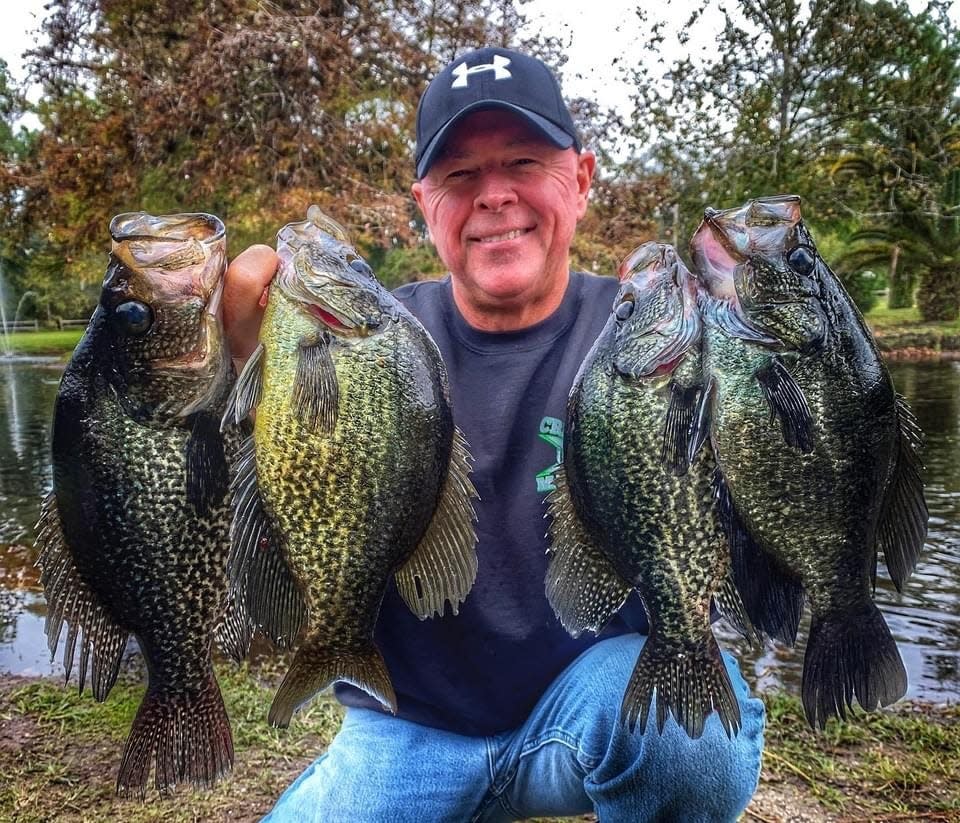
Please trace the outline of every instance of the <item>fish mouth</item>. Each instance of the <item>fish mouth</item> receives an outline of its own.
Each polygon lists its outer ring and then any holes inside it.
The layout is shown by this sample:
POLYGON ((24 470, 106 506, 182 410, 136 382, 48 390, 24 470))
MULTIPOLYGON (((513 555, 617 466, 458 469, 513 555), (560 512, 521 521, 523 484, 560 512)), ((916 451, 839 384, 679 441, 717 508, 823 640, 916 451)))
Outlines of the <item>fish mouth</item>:
POLYGON ((722 212, 707 208, 704 214, 704 219, 690 241, 690 250, 696 276, 711 296, 720 299, 739 302, 735 284, 736 269, 745 262, 746 258, 729 239, 728 233, 720 224, 722 212))
POLYGON ((629 380, 647 380, 671 374, 681 363, 700 338, 701 324, 696 302, 697 284, 672 246, 655 243, 646 243, 637 248, 626 257, 618 269, 622 293, 632 294, 635 307, 632 313, 642 320, 625 319, 625 324, 636 323, 632 326, 624 325, 613 365, 619 375, 629 380))

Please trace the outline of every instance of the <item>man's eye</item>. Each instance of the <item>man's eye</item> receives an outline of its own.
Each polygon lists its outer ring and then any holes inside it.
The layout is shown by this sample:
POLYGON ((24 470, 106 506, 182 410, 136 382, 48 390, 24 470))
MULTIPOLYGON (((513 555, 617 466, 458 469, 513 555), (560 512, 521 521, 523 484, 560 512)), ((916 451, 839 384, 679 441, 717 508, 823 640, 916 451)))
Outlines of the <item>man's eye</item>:
POLYGON ((534 164, 536 161, 532 158, 519 158, 514 160, 509 164, 512 166, 520 166, 534 164))
POLYGON ((461 179, 468 176, 473 172, 469 169, 456 169, 447 173, 446 178, 449 179, 461 179))

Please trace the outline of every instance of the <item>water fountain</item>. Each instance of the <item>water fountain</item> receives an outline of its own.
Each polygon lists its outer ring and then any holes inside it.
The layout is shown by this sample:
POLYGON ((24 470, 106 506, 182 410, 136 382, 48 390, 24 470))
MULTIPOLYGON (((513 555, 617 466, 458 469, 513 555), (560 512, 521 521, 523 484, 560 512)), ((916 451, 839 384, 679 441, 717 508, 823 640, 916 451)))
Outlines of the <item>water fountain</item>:
POLYGON ((4 278, 2 268, 0 268, 0 341, 2 341, 2 347, 0 347, 0 354, 5 358, 12 356, 12 348, 10 344, 5 307, 4 278))

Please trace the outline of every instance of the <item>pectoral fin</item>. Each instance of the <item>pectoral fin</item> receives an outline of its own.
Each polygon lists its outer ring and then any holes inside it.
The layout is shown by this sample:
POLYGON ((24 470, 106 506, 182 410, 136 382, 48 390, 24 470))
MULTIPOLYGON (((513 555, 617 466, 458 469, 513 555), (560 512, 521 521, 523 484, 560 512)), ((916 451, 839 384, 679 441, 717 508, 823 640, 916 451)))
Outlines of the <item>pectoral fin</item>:
POLYGON ((779 358, 773 356, 769 362, 758 370, 755 376, 771 411, 771 422, 779 420, 785 442, 805 453, 813 452, 813 421, 809 406, 803 391, 779 358))
POLYGON ((435 614, 442 615, 448 600, 454 615, 472 587, 477 574, 476 537, 473 521, 475 517, 471 499, 478 496, 468 477, 471 459, 467 444, 461 432, 455 428, 447 475, 432 519, 422 539, 413 553, 395 574, 399 592, 413 613, 422 620, 435 614))
POLYGON ((896 402, 899 430, 895 467, 885 495, 878 528, 878 548, 883 552, 887 568, 898 592, 912 574, 925 541, 927 530, 928 512, 924 496, 919 453, 923 442, 923 436, 916 419, 903 397, 898 396, 896 402))
POLYGON ((692 464, 703 444, 709 435, 711 406, 715 389, 715 381, 714 377, 709 377, 700 395, 692 423, 692 427, 689 441, 688 462, 692 464))
POLYGON ((700 428, 704 424, 702 404, 705 394, 702 387, 698 385, 685 388, 673 381, 669 385, 670 399, 665 422, 660 458, 662 464, 675 476, 681 476, 686 473, 693 458, 702 443, 706 432, 700 428))
POLYGON ((259 402, 262 391, 262 373, 264 354, 264 344, 260 343, 245 364, 229 395, 225 412, 220 427, 222 432, 229 425, 236 425, 246 418, 259 402))
POLYGON ((331 351, 332 341, 325 335, 315 342, 302 343, 300 347, 292 401, 294 413, 306 427, 317 431, 330 432, 335 428, 339 406, 339 389, 334 362, 331 351))
POLYGON ((548 497, 549 515, 552 519, 549 531, 551 546, 545 586, 547 597, 561 623, 571 636, 578 637, 586 630, 598 633, 623 605, 632 589, 631 584, 624 580, 588 534, 574 506, 562 466, 555 476, 556 489, 548 497))

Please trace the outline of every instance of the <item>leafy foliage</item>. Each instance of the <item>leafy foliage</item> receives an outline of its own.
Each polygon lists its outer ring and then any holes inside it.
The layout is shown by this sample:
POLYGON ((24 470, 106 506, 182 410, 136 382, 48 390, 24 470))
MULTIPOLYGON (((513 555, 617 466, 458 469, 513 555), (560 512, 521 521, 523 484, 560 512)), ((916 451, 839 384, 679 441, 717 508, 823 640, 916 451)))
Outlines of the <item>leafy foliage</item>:
MULTIPOLYGON (((419 93, 441 64, 466 47, 487 42, 514 43, 521 19, 512 2, 493 0, 273 0, 159 0, 52 0, 44 27, 46 41, 29 53, 32 76, 44 89, 37 111, 42 127, 27 150, 13 158, 4 213, 18 222, 17 242, 33 248, 39 241, 69 280, 100 279, 103 257, 93 263, 88 251, 106 248, 106 227, 112 214, 130 210, 215 212, 228 223, 232 253, 251 242, 272 242, 274 232, 314 202, 354 229, 354 241, 367 251, 414 246, 421 241, 408 188, 412 176, 411 137, 419 93)), ((47 288, 41 266, 32 266, 30 282, 47 288)), ((533 46, 549 53, 549 41, 533 46)))
MULTIPOLYGON (((315 202, 353 231, 355 241, 390 283, 441 272, 409 193, 415 110, 420 91, 439 66, 467 48, 490 43, 524 47, 563 70, 563 43, 544 37, 521 43, 522 0, 51 0, 42 43, 29 54, 31 76, 44 90, 35 110, 42 129, 29 134, 16 124, 26 105, 0 67, 0 256, 15 291, 36 290, 40 315, 80 315, 92 304, 102 272, 107 220, 118 211, 212 210, 226 220, 231 254, 255 242, 272 243, 276 229, 315 202)), ((919 294, 924 306, 950 305, 951 279, 940 277, 936 290, 926 272, 952 265, 960 215, 960 138, 957 97, 960 80, 960 41, 942 0, 914 13, 907 0, 741 0, 733 5, 704 0, 673 38, 656 11, 638 4, 636 21, 645 33, 625 71, 635 90, 636 113, 627 119, 584 99, 571 102, 585 144, 597 151, 600 163, 590 209, 577 234, 572 259, 576 267, 609 273, 639 243, 653 238, 675 243, 682 253, 706 206, 729 207, 752 197, 790 191, 804 197, 804 215, 819 233, 842 238, 850 253, 838 255, 838 271, 852 288, 866 267, 888 279, 894 300, 919 294), (712 30, 716 43, 698 58, 683 47, 703 28, 712 30)), ((621 56, 598 55, 597 62, 617 63, 621 56)))

